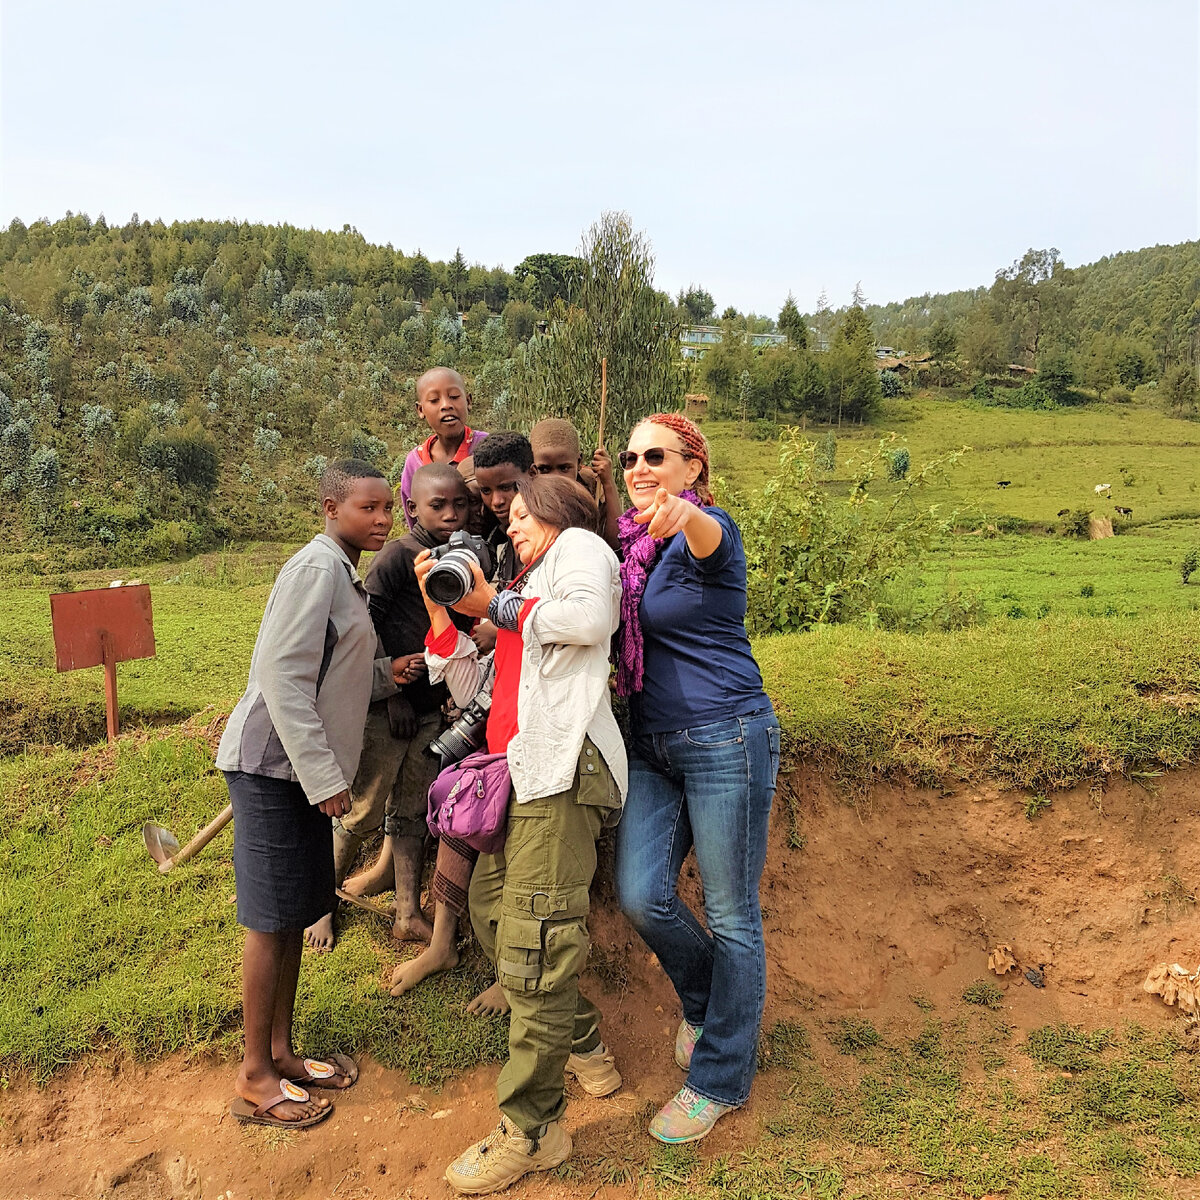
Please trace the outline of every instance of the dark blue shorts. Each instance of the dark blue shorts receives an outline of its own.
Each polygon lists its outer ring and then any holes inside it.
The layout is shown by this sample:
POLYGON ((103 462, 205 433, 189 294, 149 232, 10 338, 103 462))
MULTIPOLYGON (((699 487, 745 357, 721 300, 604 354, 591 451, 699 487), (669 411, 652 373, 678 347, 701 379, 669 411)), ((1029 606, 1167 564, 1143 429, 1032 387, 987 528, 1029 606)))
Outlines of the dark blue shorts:
POLYGON ((237 921, 247 929, 268 933, 301 930, 335 909, 332 820, 309 802, 299 783, 240 772, 225 772, 234 814, 234 863, 237 893, 237 921))

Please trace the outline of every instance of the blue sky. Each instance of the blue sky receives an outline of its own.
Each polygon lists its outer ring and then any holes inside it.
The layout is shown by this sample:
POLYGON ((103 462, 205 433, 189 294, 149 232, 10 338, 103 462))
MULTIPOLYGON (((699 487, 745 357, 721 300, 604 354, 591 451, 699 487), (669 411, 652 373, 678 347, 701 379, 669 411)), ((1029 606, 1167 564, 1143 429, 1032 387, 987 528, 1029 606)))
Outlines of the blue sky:
POLYGON ((369 239, 445 259, 460 245, 468 260, 512 266, 529 252, 576 250, 581 232, 606 208, 626 209, 655 246, 658 285, 671 290, 696 280, 719 302, 774 315, 790 289, 808 310, 823 287, 836 308, 859 280, 872 302, 984 283, 1030 246, 1056 246, 1071 265, 1125 249, 1197 238, 1200 41, 1196 0, 1058 0, 742 3, 428 3, 107 3, 4 0, 0 26, 0 221, 60 216, 68 209, 110 219, 230 217, 332 229, 351 223, 369 239))

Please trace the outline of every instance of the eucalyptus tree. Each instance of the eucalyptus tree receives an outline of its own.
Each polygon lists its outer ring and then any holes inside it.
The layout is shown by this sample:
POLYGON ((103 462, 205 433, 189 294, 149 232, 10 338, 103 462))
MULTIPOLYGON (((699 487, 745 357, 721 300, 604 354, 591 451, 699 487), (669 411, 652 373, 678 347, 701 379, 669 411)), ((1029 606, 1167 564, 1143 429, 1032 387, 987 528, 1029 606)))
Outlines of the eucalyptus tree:
POLYGON ((633 229, 627 213, 608 212, 582 237, 580 278, 569 307, 557 301, 547 332, 533 335, 518 358, 513 375, 513 416, 526 426, 546 416, 568 417, 578 429, 585 454, 598 443, 602 362, 607 359, 607 397, 603 438, 609 447, 623 446, 634 424, 655 411, 680 410, 687 382, 679 344, 680 322, 677 307, 653 286, 654 258, 647 238, 633 229))

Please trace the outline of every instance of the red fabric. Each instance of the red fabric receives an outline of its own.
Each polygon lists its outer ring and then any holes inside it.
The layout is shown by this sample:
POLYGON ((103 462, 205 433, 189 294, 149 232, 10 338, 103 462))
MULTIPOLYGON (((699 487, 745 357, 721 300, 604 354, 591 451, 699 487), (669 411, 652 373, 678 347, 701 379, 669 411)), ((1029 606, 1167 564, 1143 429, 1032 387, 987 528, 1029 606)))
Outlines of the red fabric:
MULTIPOLYGON (((502 629, 497 631, 494 662, 495 668, 491 708, 488 716, 487 735, 489 753, 506 753, 508 744, 518 731, 517 704, 523 649, 522 633, 502 629)), ((518 628, 523 632, 524 624, 540 598, 530 597, 523 602, 518 618, 518 628)))
POLYGON ((523 646, 520 634, 501 628, 497 633, 494 656, 495 672, 491 705, 487 726, 487 739, 488 751, 493 754, 506 753, 509 742, 518 731, 517 704, 523 646))
POLYGON ((449 658, 453 653, 457 645, 458 629, 452 624, 435 638, 431 627, 425 636, 425 648, 442 658, 449 658))
POLYGON ((540 598, 536 597, 530 597, 524 601, 518 615, 517 623, 518 625, 518 632, 523 635, 524 626, 534 607, 540 598))
MULTIPOLYGON (((451 462, 455 464, 460 463, 471 454, 471 445, 474 434, 470 427, 464 427, 464 437, 451 462)), ((417 447, 418 459, 422 465, 427 465, 433 462, 432 453, 432 448, 437 438, 437 434, 431 434, 426 440, 417 447)))

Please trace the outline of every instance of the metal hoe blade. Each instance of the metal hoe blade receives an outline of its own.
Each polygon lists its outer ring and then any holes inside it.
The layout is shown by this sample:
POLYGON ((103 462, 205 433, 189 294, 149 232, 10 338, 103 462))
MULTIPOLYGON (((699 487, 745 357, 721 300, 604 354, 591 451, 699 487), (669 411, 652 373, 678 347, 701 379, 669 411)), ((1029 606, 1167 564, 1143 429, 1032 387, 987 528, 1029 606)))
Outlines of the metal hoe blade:
POLYGON ((175 836, 168 830, 152 822, 146 822, 143 827, 143 836, 146 847, 152 859, 161 867, 171 861, 180 849, 180 844, 175 836))

